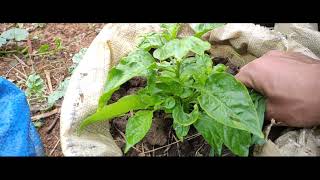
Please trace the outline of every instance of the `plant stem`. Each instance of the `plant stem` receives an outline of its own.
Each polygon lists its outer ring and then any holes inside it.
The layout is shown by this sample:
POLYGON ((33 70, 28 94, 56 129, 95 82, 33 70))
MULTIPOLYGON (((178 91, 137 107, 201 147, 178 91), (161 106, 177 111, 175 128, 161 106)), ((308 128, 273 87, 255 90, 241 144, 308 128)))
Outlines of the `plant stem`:
POLYGON ((16 50, 13 50, 9 51, 0 51, 0 54, 5 54, 19 52, 16 50))

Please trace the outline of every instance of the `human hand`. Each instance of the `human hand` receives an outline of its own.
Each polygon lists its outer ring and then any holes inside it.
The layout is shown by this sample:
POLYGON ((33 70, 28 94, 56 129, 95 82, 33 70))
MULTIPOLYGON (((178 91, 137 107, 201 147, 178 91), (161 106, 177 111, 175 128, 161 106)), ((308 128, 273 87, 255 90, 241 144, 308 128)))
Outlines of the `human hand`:
POLYGON ((239 73, 235 77, 245 84, 248 88, 252 88, 264 95, 267 99, 266 119, 270 120, 273 118, 277 121, 281 122, 289 126, 298 127, 308 127, 318 125, 320 125, 320 60, 316 60, 302 54, 298 53, 275 51, 271 51, 249 63, 240 69, 239 73))

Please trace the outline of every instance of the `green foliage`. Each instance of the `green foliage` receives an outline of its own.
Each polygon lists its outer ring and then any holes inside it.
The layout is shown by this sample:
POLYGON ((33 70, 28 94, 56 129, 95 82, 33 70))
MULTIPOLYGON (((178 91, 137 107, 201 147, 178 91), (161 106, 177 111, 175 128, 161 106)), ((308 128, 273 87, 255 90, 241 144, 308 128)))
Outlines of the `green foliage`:
POLYGON ((43 79, 38 75, 36 73, 32 73, 34 74, 29 75, 26 82, 27 89, 26 90, 26 95, 29 97, 33 97, 31 96, 38 97, 43 97, 44 92, 45 88, 43 79))
MULTIPOLYGON (((96 122, 110 120, 115 117, 121 116, 130 111, 135 113, 127 122, 126 133, 126 142, 125 153, 146 135, 151 126, 154 111, 163 110, 173 116, 173 128, 177 136, 181 141, 188 134, 190 127, 194 126, 203 137, 212 147, 212 154, 220 155, 223 145, 227 147, 235 154, 239 156, 248 156, 251 144, 259 142, 254 140, 263 138, 262 130, 263 114, 265 108, 262 96, 254 95, 248 92, 247 88, 230 74, 226 73, 227 67, 221 64, 214 66, 210 57, 206 52, 210 48, 210 44, 194 36, 182 38, 176 38, 181 24, 162 24, 163 33, 150 33, 141 37, 138 47, 127 56, 122 58, 119 64, 113 67, 109 72, 105 86, 104 94, 100 97, 98 111, 82 121, 79 128, 80 130, 91 124, 96 122), (111 95, 124 83, 136 76, 142 76, 147 78, 147 86, 134 94, 123 97, 116 102, 108 104, 111 95), (149 51, 155 49, 152 56, 149 51)), ((198 32, 202 33, 215 26, 210 25, 198 26, 198 32)))
POLYGON ((48 52, 50 47, 49 48, 49 44, 44 44, 40 46, 38 50, 38 53, 43 53, 48 52))
POLYGON ((207 32, 216 28, 224 25, 224 23, 201 23, 199 24, 194 27, 195 32, 195 36, 198 37, 200 37, 207 32))
POLYGON ((136 112, 134 116, 130 118, 129 119, 126 128, 126 142, 125 153, 134 145, 144 138, 143 137, 147 134, 147 133, 151 127, 153 114, 153 111, 145 110, 141 110, 137 112, 136 112))
POLYGON ((176 38, 178 33, 181 26, 181 24, 179 23, 163 23, 165 24, 161 24, 160 26, 162 29, 163 30, 162 35, 167 41, 169 41, 176 38))
POLYGON ((99 108, 102 108, 105 104, 110 98, 114 91, 118 90, 120 86, 121 85, 132 78, 138 76, 146 76, 149 72, 150 74, 150 67, 155 64, 155 60, 154 59, 150 53, 146 51, 137 49, 139 50, 137 50, 133 52, 131 52, 128 56, 121 59, 118 65, 114 67, 110 70, 108 74, 107 83, 105 84, 104 93, 100 98, 99 103, 99 108))

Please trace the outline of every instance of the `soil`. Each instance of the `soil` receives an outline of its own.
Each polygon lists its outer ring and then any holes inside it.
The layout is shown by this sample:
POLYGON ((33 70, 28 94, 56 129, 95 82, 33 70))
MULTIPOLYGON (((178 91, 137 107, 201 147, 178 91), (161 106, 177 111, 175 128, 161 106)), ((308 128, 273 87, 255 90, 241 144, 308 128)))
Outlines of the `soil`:
MULTIPOLYGON (((54 38, 61 38, 63 49, 54 54, 43 56, 34 56, 29 58, 19 54, 14 54, 26 64, 24 66, 16 60, 12 53, 4 54, 0 54, 0 76, 1 76, 11 81, 23 90, 26 89, 25 85, 22 80, 29 76, 34 70, 45 81, 46 89, 45 95, 49 95, 50 93, 47 80, 45 75, 45 71, 49 71, 53 90, 55 90, 61 81, 70 76, 68 69, 72 64, 72 59, 73 55, 83 48, 88 48, 91 43, 104 25, 104 24, 83 23, 71 24, 72 23, 47 24, 43 27, 36 27, 30 23, 24 23, 22 28, 29 29, 29 41, 19 42, 18 47, 26 47, 29 43, 29 52, 34 53, 42 44, 48 44, 52 47, 54 47, 54 38)), ((58 113, 40 120, 38 121, 43 123, 38 129, 40 135, 44 146, 45 152, 47 156, 63 156, 61 149, 59 129, 60 114, 58 113), (47 129, 52 126, 51 132, 47 129), (57 119, 56 123, 53 122, 57 119)), ((45 105, 46 102, 30 101, 30 107, 32 116, 47 112, 39 110, 45 105)), ((4 23, 0 25, 0 33, 18 25, 13 23, 4 23)), ((7 45, 0 48, 3 51, 15 50, 15 44, 11 45, 7 45)), ((61 106, 62 98, 61 100, 51 109, 59 108, 61 106)))

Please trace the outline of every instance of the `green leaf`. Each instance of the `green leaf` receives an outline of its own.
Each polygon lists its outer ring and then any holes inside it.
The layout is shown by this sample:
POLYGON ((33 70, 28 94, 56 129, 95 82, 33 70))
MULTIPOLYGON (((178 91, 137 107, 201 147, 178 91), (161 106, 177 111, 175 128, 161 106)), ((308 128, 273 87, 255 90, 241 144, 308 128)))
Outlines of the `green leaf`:
POLYGON ((197 130, 203 137, 214 149, 217 153, 218 155, 222 155, 221 154, 222 145, 224 144, 235 154, 239 156, 248 156, 249 152, 249 148, 251 144, 251 138, 250 133, 223 125, 214 119, 203 113, 200 116, 198 121, 197 121, 193 124, 194 126, 197 130))
POLYGON ((1 34, 1 37, 7 39, 7 40, 11 40, 20 41, 25 40, 27 39, 29 34, 27 30, 25 29, 16 28, 12 28, 12 29, 5 31, 1 34))
POLYGON ((50 47, 49 46, 48 44, 44 44, 40 46, 38 50, 38 53, 43 53, 48 52, 50 47))
POLYGON ((55 41, 55 49, 58 50, 62 48, 62 43, 60 38, 55 38, 54 43, 55 41))
POLYGON ((137 50, 135 51, 130 53, 127 57, 122 58, 118 65, 114 67, 109 71, 107 79, 104 90, 104 94, 100 97, 99 102, 99 109, 101 109, 107 102, 110 98, 114 91, 116 91, 120 86, 121 85, 132 78, 137 76, 141 76, 145 77, 150 73, 150 69, 153 64, 155 67, 155 61, 151 54, 150 53, 143 50, 137 50))
POLYGON ((238 129, 242 130, 247 131, 256 135, 261 138, 264 136, 261 130, 258 116, 253 103, 245 86, 234 78, 233 76, 227 73, 215 73, 210 75, 203 90, 198 98, 198 101, 201 107, 210 117, 227 126, 238 129))
POLYGON ((153 33, 149 33, 143 36, 139 37, 138 41, 138 45, 137 47, 146 51, 148 51, 153 48, 158 48, 162 46, 166 43, 166 39, 159 33, 157 33, 151 32, 153 33))
POLYGON ((121 116, 130 111, 135 110, 145 109, 157 103, 159 100, 155 97, 144 95, 128 95, 121 98, 116 102, 105 106, 103 108, 87 118, 81 122, 79 129, 79 132, 84 128, 89 125, 95 122, 105 121, 107 120, 111 120, 112 118, 121 116))
MULTIPOLYGON (((251 92, 250 90, 250 95, 256 109, 259 119, 260 128, 262 131, 263 126, 265 110, 266 110, 266 98, 259 93, 253 90, 251 92)), ((265 143, 265 142, 264 138, 260 138, 255 135, 253 135, 252 140, 252 144, 257 144, 261 145, 265 143)))
POLYGON ((199 114, 199 112, 197 104, 194 105, 194 107, 193 111, 189 114, 185 113, 182 106, 180 102, 178 102, 173 110, 172 114, 174 121, 180 125, 184 126, 188 126, 195 122, 198 118, 199 114))
POLYGON ((213 73, 226 72, 226 70, 229 68, 223 64, 218 64, 214 66, 212 71, 213 73))
POLYGON ((70 79, 71 78, 66 78, 65 80, 60 83, 58 87, 53 93, 48 96, 48 104, 47 108, 51 108, 55 103, 58 100, 63 97, 68 86, 70 79))
POLYGON ((133 115, 135 116, 130 117, 127 123, 125 135, 126 135, 126 146, 124 152, 127 153, 129 149, 135 145, 137 143, 142 140, 147 133, 151 127, 153 114, 153 111, 143 110, 139 111, 133 115))
POLYGON ((176 39, 172 40, 161 47, 157 49, 153 52, 153 56, 158 59, 160 60, 164 60, 169 58, 170 57, 174 57, 178 59, 181 59, 187 55, 190 51, 196 53, 194 54, 203 55, 205 50, 209 50, 211 46, 210 43, 207 42, 195 37, 191 36, 180 39, 176 39))
POLYGON ((206 80, 211 72, 212 70, 212 61, 209 55, 205 54, 203 55, 197 55, 194 57, 183 60, 182 63, 180 70, 180 80, 182 81, 186 81, 191 77, 193 77, 195 81, 202 85, 204 85, 206 80))
POLYGON ((171 109, 175 106, 176 102, 175 104, 175 99, 174 98, 170 96, 171 97, 166 98, 166 100, 164 102, 164 107, 168 109, 171 109))
POLYGON ((32 73, 34 74, 29 75, 26 82, 27 89, 26 90, 26 95, 29 97, 34 96, 39 97, 43 97, 44 92, 45 88, 43 79, 38 75, 36 73, 32 73))
POLYGON ((162 29, 163 33, 162 33, 166 40, 168 41, 176 38, 178 33, 181 26, 181 24, 179 23, 162 23, 164 24, 160 24, 160 26, 162 29))
POLYGON ((174 121, 173 124, 173 129, 174 129, 177 136, 179 140, 183 141, 184 137, 188 134, 190 127, 191 126, 183 126, 179 124, 174 121))
POLYGON ((195 35, 193 36, 200 37, 207 32, 216 28, 224 25, 224 23, 201 23, 199 24, 194 27, 195 33, 195 35))
POLYGON ((5 44, 7 43, 6 39, 1 37, 0 38, 0 47, 5 44))

